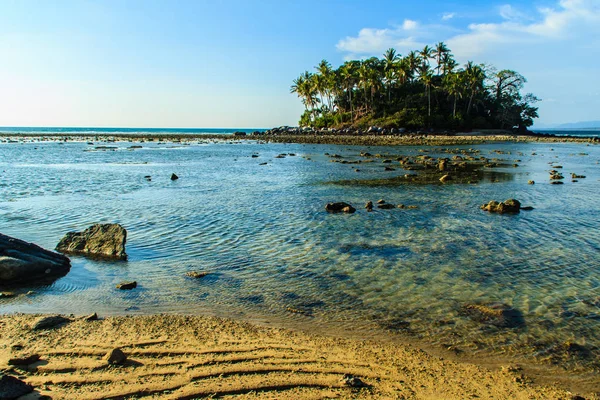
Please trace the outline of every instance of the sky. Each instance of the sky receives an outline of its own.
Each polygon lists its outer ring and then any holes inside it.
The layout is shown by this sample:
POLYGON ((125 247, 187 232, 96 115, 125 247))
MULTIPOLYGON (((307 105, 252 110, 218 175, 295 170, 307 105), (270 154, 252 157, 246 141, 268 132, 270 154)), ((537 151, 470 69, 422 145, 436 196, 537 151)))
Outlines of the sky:
POLYGON ((428 0, 412 1, 390 0, 180 0, 176 1, 132 0, 55 0, 0 0, 0 126, 191 127, 257 128, 297 124, 303 109, 300 99, 289 92, 292 81, 305 70, 313 71, 320 60, 327 59, 335 68, 347 60, 381 55, 392 46, 402 55, 442 41, 446 43, 461 65, 470 60, 517 71, 528 79, 525 90, 540 97, 538 128, 564 123, 600 119, 600 0, 481 1, 467 0, 428 0))

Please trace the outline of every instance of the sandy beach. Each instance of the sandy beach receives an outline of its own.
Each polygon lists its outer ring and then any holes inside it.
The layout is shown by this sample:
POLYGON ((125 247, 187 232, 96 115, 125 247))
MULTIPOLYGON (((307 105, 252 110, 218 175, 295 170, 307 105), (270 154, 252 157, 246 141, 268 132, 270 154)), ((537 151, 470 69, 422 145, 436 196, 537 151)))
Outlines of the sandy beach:
POLYGON ((524 374, 518 366, 506 366, 489 370, 469 363, 459 363, 429 354, 412 346, 326 337, 281 329, 261 327, 246 323, 211 317, 165 315, 112 317, 91 321, 75 317, 69 322, 47 330, 31 330, 38 315, 10 315, 1 317, 0 365, 5 372, 18 377, 34 387, 34 392, 21 398, 93 399, 162 398, 170 399, 219 398, 280 398, 449 399, 467 398, 490 399, 570 399, 578 397, 549 383, 540 386, 524 374), (39 354, 39 361, 26 366, 8 366, 8 360, 13 356, 39 354), (114 348, 120 348, 128 357, 122 365, 109 365, 103 357, 114 348))

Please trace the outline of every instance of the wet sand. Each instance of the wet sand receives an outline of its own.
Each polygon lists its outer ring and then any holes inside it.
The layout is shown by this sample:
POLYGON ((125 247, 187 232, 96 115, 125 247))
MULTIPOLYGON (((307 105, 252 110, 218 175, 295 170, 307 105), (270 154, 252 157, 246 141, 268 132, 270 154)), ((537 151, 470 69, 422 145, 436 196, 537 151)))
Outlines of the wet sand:
POLYGON ((0 368, 6 373, 19 377, 35 388, 34 392, 21 399, 32 399, 48 396, 53 399, 104 399, 149 398, 181 399, 242 397, 279 399, 284 398, 318 399, 325 398, 380 399, 573 399, 573 394, 547 382, 534 382, 515 366, 488 369, 471 363, 460 363, 429 354, 411 345, 328 337, 211 317, 164 315, 109 317, 93 321, 72 317, 72 321, 52 329, 35 331, 30 328, 38 316, 26 315, 0 316, 0 368), (7 366, 10 357, 36 353, 41 359, 28 366, 7 366), (109 365, 103 358, 113 348, 120 348, 129 358, 121 365, 109 365))

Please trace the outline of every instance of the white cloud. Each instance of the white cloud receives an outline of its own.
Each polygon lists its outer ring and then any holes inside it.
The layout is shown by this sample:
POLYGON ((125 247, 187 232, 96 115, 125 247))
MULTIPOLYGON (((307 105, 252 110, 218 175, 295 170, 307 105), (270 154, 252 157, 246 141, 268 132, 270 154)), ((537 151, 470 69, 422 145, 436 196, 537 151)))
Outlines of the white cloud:
POLYGON ((418 28, 418 24, 417 22, 413 20, 405 19, 402 26, 403 29, 408 31, 410 30, 414 30, 418 28))
POLYGON ((456 15, 456 13, 452 12, 447 12, 449 13, 444 13, 441 18, 443 21, 447 21, 453 19, 456 15))
MULTIPOLYGON (((391 46, 402 52, 420 47, 425 43, 431 44, 441 40, 445 41, 459 58, 472 57, 497 48, 498 45, 509 44, 518 46, 547 43, 556 40, 566 40, 576 38, 583 44, 592 40, 598 40, 593 37, 600 33, 600 0, 561 0, 552 8, 541 8, 529 15, 509 5, 505 5, 499 8, 498 12, 503 22, 473 23, 458 33, 448 34, 454 29, 447 24, 435 25, 423 25, 414 20, 406 19, 401 27, 387 28, 383 29, 367 28, 360 30, 357 36, 351 36, 339 41, 337 45, 338 50, 360 57, 379 54, 391 46)), ((447 21, 453 18, 455 13, 446 13, 441 19, 447 21)))

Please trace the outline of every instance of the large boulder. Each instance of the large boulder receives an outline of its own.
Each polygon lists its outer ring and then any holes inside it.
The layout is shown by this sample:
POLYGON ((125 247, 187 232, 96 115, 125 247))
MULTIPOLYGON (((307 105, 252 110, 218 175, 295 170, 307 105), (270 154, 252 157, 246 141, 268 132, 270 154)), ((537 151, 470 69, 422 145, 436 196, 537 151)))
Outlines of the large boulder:
POLYGON ((69 254, 77 254, 87 256, 105 258, 126 260, 127 256, 125 248, 127 232, 120 224, 96 224, 81 232, 69 232, 61 239, 56 248, 57 251, 69 254))
POLYGON ((18 284, 26 284, 39 281, 50 282, 67 274, 70 269, 70 260, 63 255, 46 250, 32 243, 27 242, 1 234, 0 235, 0 286, 18 284))
POLYGON ((521 209, 521 203, 517 200, 513 199, 509 199, 503 202, 498 202, 493 200, 488 203, 483 205, 480 207, 482 210, 494 213, 501 213, 499 214, 508 213, 519 213, 521 209))

